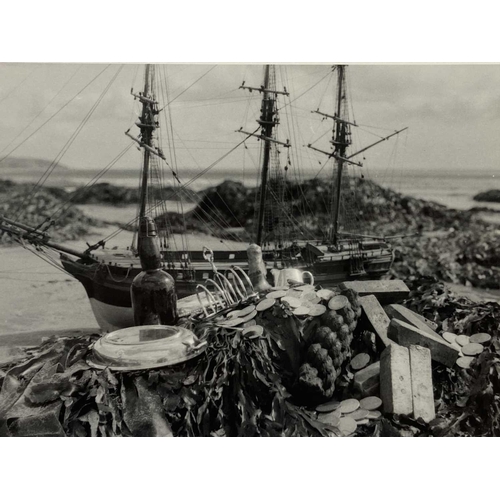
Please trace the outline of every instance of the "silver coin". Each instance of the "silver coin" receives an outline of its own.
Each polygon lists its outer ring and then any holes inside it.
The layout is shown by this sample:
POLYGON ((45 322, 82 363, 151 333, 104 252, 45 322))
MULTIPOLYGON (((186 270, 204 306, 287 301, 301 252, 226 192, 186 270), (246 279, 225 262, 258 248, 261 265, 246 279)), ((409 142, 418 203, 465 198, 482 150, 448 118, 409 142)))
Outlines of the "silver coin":
POLYGON ((241 316, 239 319, 244 323, 251 320, 257 315, 257 311, 254 306, 252 311, 248 314, 245 316, 241 316))
POLYGON ((348 301, 347 297, 340 295, 336 296, 335 296, 330 299, 328 305, 329 309, 336 311, 342 309, 348 305, 349 305, 349 301, 348 301))
POLYGON ((308 292, 314 290, 314 285, 306 284, 302 285, 300 285, 293 288, 295 290, 301 291, 304 292, 308 292))
POLYGON ((255 338, 259 337, 263 334, 264 330, 262 326, 258 325, 248 327, 243 330, 242 333, 243 336, 251 338, 255 338))
POLYGON ((338 427, 342 434, 342 435, 347 436, 355 432, 357 428, 357 424, 355 420, 348 416, 340 418, 339 426, 338 427))
POLYGON ((359 408, 353 412, 349 414, 350 417, 357 421, 362 420, 368 417, 369 413, 369 410, 361 408, 359 408))
POLYGON ((455 340, 459 345, 463 347, 464 346, 470 343, 470 339, 469 336, 465 335, 458 335, 455 340))
POLYGON ((475 358, 471 356, 462 356, 457 359, 456 363, 459 367, 467 369, 469 368, 472 362, 475 358))
POLYGON ((475 343, 470 343, 465 345, 462 348, 462 353, 467 356, 473 356, 482 353, 485 347, 481 344, 475 343))
POLYGON ((338 409, 339 408, 341 403, 338 401, 335 400, 324 403, 316 407, 315 410, 319 412, 331 412, 338 409))
POLYGON ((328 300, 334 296, 335 294, 336 293, 331 290, 325 289, 321 289, 316 292, 317 296, 324 300, 328 300))
POLYGON ((239 325, 245 322, 245 319, 239 318, 234 318, 219 323, 218 322, 219 326, 228 328, 229 327, 234 327, 239 325))
POLYGON ((470 342, 473 343, 479 343, 481 344, 489 342, 491 339, 491 335, 490 335, 486 333, 476 333, 470 337, 470 342))
POLYGON ((302 316, 309 315, 310 311, 310 309, 309 308, 302 305, 293 310, 293 314, 297 316, 302 316))
POLYGON ((254 311, 256 308, 256 306, 252 304, 251 304, 239 311, 239 316, 241 316, 242 317, 247 315, 254 311))
POLYGON ((262 312, 274 306, 276 300, 267 298, 257 304, 256 309, 258 312, 262 312))
POLYGON ((305 291, 301 296, 301 300, 311 301, 316 299, 317 297, 317 295, 315 291, 305 291))
POLYGON ((328 413, 320 413, 317 418, 317 419, 323 423, 330 425, 330 426, 338 428, 339 424, 340 424, 340 420, 339 416, 334 413, 336 412, 332 412, 328 413))
POLYGON ((442 335, 445 340, 451 344, 455 343, 456 341, 457 335, 453 333, 449 332, 444 332, 443 335, 442 335))
POLYGON ((287 303, 291 308, 296 308, 302 305, 300 299, 292 296, 286 296, 281 299, 283 303, 287 303))
POLYGON ((316 304, 312 307, 310 308, 309 315, 315 317, 323 315, 326 311, 327 310, 325 306, 321 304, 316 304))
POLYGON ((379 398, 375 396, 369 396, 360 400, 360 407, 367 410, 372 411, 376 410, 382 406, 382 400, 379 398))
POLYGON ((339 408, 342 413, 342 414, 346 414, 351 413, 358 409, 360 406, 360 402, 356 399, 347 399, 342 401, 339 408))

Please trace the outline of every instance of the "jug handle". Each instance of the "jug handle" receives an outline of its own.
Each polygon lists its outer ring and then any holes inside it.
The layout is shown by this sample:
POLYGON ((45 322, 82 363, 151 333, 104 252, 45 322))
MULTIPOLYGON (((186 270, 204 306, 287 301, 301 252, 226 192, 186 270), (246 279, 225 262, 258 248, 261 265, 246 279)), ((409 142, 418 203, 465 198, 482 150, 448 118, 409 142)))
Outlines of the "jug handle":
POLYGON ((312 274, 308 271, 304 271, 303 273, 303 277, 304 275, 308 275, 310 279, 310 284, 313 285, 314 285, 314 278, 312 274))

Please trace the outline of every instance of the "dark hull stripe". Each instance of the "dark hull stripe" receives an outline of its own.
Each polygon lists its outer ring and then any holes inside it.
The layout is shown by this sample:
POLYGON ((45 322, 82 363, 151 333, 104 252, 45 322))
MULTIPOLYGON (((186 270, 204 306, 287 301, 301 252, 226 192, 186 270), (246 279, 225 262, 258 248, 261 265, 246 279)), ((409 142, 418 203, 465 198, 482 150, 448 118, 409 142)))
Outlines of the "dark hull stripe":
MULTIPOLYGON (((118 266, 93 264, 89 265, 80 263, 63 257, 61 261, 65 269, 83 284, 89 298, 94 298, 100 302, 114 306, 131 308, 130 288, 133 280, 142 270, 138 268, 125 268, 118 266)), ((319 262, 311 266, 304 266, 303 269, 311 272, 314 276, 316 285, 330 286, 352 278, 349 259, 335 261, 319 262)), ((376 279, 387 273, 392 263, 392 255, 388 253, 384 255, 380 255, 369 261, 365 261, 366 274, 361 276, 353 276, 357 279, 376 279)), ((206 272, 195 273, 196 281, 177 280, 176 285, 177 294, 180 298, 196 293, 196 284, 205 282, 206 272)), ((219 270, 224 273, 222 265, 219 270)), ((209 272, 209 277, 212 277, 212 272, 209 272)))

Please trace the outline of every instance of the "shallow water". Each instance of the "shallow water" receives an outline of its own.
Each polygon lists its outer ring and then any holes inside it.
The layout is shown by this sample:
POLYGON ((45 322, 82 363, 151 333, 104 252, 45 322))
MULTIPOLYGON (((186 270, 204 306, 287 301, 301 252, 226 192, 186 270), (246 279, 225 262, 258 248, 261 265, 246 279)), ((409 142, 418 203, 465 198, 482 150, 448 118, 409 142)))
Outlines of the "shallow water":
POLYGON ((490 172, 467 172, 461 173, 431 172, 403 172, 397 176, 385 177, 381 175, 370 178, 385 187, 390 188, 403 194, 417 198, 437 202, 454 209, 465 210, 475 207, 491 208, 500 210, 500 203, 480 202, 474 201, 473 197, 480 192, 492 189, 500 189, 500 176, 490 172))
MULTIPOLYGON (((444 171, 407 171, 393 167, 385 170, 365 169, 366 177, 386 187, 410 196, 440 203, 451 208, 465 210, 475 207, 487 207, 500 210, 500 203, 476 202, 472 199, 477 193, 492 189, 500 189, 500 174, 490 171, 471 170, 462 172, 444 171)), ((46 182, 47 186, 61 187, 71 190, 78 186, 84 185, 96 172, 85 170, 66 170, 53 173, 46 182)), ((255 176, 248 173, 242 178, 241 170, 236 169, 232 172, 211 172, 205 175, 189 186, 193 189, 198 190, 219 184, 226 179, 239 180, 249 186, 255 186, 257 180, 255 176)), ((99 182, 109 182, 120 186, 131 187, 137 186, 137 172, 133 170, 111 170, 99 182)), ((0 178, 7 178, 17 182, 34 182, 38 180, 33 171, 5 169, 0 174, 0 178)), ((188 180, 196 176, 197 172, 185 172, 184 179, 188 180)), ((172 211, 176 211, 176 202, 170 202, 172 211)), ((304 173, 303 178, 306 179, 312 175, 304 173)))

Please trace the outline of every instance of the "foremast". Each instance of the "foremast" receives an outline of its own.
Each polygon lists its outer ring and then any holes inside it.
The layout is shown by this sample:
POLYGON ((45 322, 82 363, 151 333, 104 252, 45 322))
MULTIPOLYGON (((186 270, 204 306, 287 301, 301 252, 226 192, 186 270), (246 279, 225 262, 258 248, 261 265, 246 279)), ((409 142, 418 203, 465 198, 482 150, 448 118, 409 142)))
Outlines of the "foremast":
MULTIPOLYGON (((161 150, 155 146, 155 132, 159 127, 159 123, 156 116, 159 114, 158 105, 154 94, 155 82, 155 72, 149 63, 145 65, 145 79, 143 92, 135 93, 132 89, 131 94, 142 103, 142 109, 139 121, 134 124, 141 130, 138 139, 130 134, 130 129, 125 132, 127 136, 136 142, 143 151, 143 155, 139 205, 138 225, 148 214, 148 201, 150 166, 150 159, 152 154, 164 160, 166 160, 161 150)), ((139 235, 138 248, 141 248, 141 233, 139 230, 139 235)))
MULTIPOLYGON (((154 116, 156 105, 157 104, 149 102, 149 89, 150 65, 147 63, 145 73, 145 80, 143 96, 146 98, 142 100, 142 112, 138 126, 141 131, 141 139, 145 146, 152 147, 152 142, 153 130, 155 129, 154 116)), ((139 215, 140 221, 145 216, 146 210, 147 195, 149 168, 149 164, 150 152, 148 148, 144 148, 143 156, 142 179, 140 197, 140 206, 139 215)))

